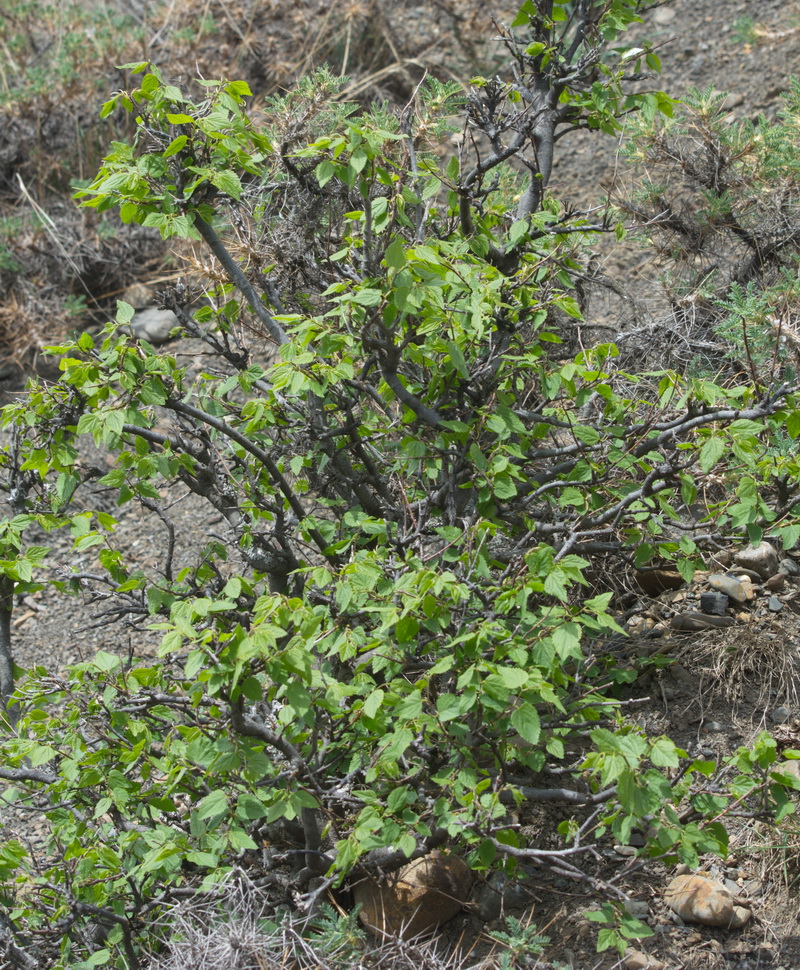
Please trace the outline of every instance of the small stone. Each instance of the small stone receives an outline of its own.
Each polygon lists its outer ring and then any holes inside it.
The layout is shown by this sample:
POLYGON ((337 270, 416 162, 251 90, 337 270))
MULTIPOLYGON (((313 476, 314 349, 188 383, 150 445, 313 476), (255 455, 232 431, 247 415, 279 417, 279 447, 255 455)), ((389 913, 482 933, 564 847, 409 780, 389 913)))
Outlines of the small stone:
POLYGON ((647 900, 643 900, 629 899, 623 904, 626 911, 632 916, 639 919, 643 919, 647 917, 649 913, 649 904, 647 900))
POLYGON ((779 598, 774 596, 770 596, 768 600, 768 609, 772 612, 777 613, 784 609, 784 605, 779 598))
POLYGON ((628 632, 632 634, 643 634, 649 631, 655 624, 655 620, 648 616, 644 615, 635 615, 630 617, 627 623, 628 632))
POLYGON ((709 926, 728 927, 734 918, 734 909, 733 896, 721 882, 699 875, 681 875, 674 878, 667 887, 664 898, 670 910, 685 921, 709 926))
POLYGON ((752 915, 752 913, 748 908, 738 905, 734 905, 733 910, 733 914, 727 926, 730 929, 740 929, 748 922, 752 915))
POLYGON ((764 890, 763 883, 757 879, 750 879, 745 882, 744 889, 746 893, 749 897, 756 898, 762 896, 764 890))
POLYGON ((703 593, 700 595, 700 606, 703 613, 723 616, 728 606, 729 598, 726 594, 720 592, 712 591, 703 593))
POLYGON ((737 578, 744 591, 748 602, 752 601, 755 597, 755 591, 752 579, 748 576, 744 575, 737 578))
POLYGON ((779 592, 784 588, 786 581, 786 574, 780 572, 769 578, 764 584, 765 588, 770 592, 774 593, 779 592))
POLYGON ((653 16, 654 22, 660 26, 665 26, 671 23, 674 19, 676 15, 676 11, 671 8, 662 7, 655 10, 653 16))
POLYGON ((637 851, 635 847, 627 845, 615 844, 614 847, 615 854, 625 857, 630 857, 635 856, 637 851))
POLYGON ((133 316, 129 329, 135 338, 147 340, 151 344, 161 344, 169 340, 172 329, 179 326, 179 322, 174 313, 169 310, 152 308, 138 312, 133 316))
POLYGON ((696 632, 714 628, 722 628, 731 626, 734 622, 733 617, 714 616, 691 611, 674 616, 670 624, 673 630, 681 632, 696 632))
POLYGON ((800 778, 800 761, 794 760, 786 760, 775 764, 774 770, 800 778))
POLYGON ((697 676, 689 671, 685 666, 679 663, 674 663, 669 669, 669 674, 677 681, 685 685, 697 685, 697 676))
POLYGON ((744 102, 744 96, 737 93, 729 93, 722 102, 721 108, 726 111, 739 106, 744 102))
POLYGON ((654 957, 642 951, 628 948, 626 951, 622 964, 625 970, 663 970, 665 964, 654 957))
POLYGON ((774 724, 783 724, 790 720, 792 713, 788 707, 781 706, 774 709, 770 714, 770 718, 774 724))
POLYGON ((474 891, 472 904, 469 908, 482 922, 490 922, 501 917, 505 909, 524 905, 530 899, 530 893, 523 887, 516 883, 510 881, 503 873, 494 872, 474 891))
POLYGON ((800 575, 800 567, 793 559, 786 557, 779 562, 779 573, 788 576, 795 576, 800 575))
POLYGON ((778 556, 774 547, 769 542, 763 541, 756 547, 749 546, 735 554, 735 562, 742 567, 755 571, 762 579, 766 579, 778 572, 778 556))
POLYGON ((708 583, 713 590, 720 592, 740 603, 746 602, 747 598, 746 590, 740 581, 730 576, 725 576, 721 574, 711 574, 708 578, 708 583))
POLYGON ((710 733, 722 733, 726 731, 726 727, 723 723, 715 721, 708 721, 703 726, 704 730, 710 733))

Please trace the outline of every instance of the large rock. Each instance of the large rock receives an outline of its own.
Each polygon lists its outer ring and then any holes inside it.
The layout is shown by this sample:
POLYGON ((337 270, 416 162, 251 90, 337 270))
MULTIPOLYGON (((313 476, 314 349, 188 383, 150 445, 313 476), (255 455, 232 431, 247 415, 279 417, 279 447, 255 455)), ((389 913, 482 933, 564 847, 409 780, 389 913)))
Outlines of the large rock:
POLYGON ((378 934, 410 938, 431 931, 455 916, 461 909, 469 894, 472 882, 472 871, 459 857, 434 852, 405 866, 396 872, 390 874, 380 883, 372 879, 363 880, 354 886, 354 901, 361 906, 359 917, 363 924, 378 934))
POLYGON ((129 327, 130 331, 135 337, 146 340, 150 343, 156 345, 164 343, 169 340, 172 329, 180 325, 176 316, 171 310, 155 308, 149 308, 135 313, 129 327))
POLYGON ((739 566, 752 571, 765 580, 776 574, 779 566, 778 556, 776 550, 769 542, 763 541, 757 547, 749 546, 735 554, 734 560, 739 566))
POLYGON ((672 880, 666 889, 665 900, 670 909, 686 922, 697 923, 710 926, 730 928, 739 928, 745 924, 750 917, 750 911, 743 907, 735 905, 732 894, 721 882, 701 875, 679 875, 672 880))

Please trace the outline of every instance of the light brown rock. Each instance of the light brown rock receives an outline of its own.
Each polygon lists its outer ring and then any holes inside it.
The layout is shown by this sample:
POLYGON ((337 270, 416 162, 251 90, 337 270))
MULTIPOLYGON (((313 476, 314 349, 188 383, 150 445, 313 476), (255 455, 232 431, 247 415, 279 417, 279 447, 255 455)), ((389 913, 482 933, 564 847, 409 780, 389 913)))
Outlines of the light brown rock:
POLYGON ((622 963, 626 970, 663 970, 665 964, 654 957, 642 951, 628 948, 622 963))
POLYGON ((121 298, 125 302, 137 309, 142 309, 152 305, 156 299, 155 291, 150 287, 145 284, 139 282, 133 284, 126 288, 121 298))
POLYGON ((747 598, 746 590, 741 582, 736 578, 715 573, 708 576, 707 582, 712 589, 723 593, 740 603, 746 602, 747 598))
POLYGON ((747 908, 739 905, 734 905, 733 910, 733 915, 730 921, 727 925, 727 928, 732 929, 740 929, 748 922, 752 915, 752 911, 747 908))
POLYGON ((700 875, 681 875, 674 878, 667 887, 665 894, 665 900, 670 909, 686 922, 697 923, 710 926, 727 927, 731 926, 735 918, 733 897, 727 888, 719 881, 700 875))
POLYGON ((435 852, 388 875, 380 884, 371 878, 363 880, 354 886, 354 900, 361 906, 359 917, 363 924, 378 934, 411 938, 430 931, 454 917, 468 898, 472 881, 472 871, 459 857, 435 852))

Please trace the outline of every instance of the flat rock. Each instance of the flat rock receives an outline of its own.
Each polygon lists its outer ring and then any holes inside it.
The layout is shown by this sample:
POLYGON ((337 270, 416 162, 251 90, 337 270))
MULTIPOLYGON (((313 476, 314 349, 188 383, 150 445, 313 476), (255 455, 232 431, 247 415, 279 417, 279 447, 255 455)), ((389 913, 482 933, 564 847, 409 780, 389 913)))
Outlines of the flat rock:
POLYGON ((694 632, 717 628, 724 628, 733 625, 734 621, 733 617, 714 616, 693 611, 689 611, 673 617, 670 624, 673 630, 681 632, 694 632))
POLYGON ((747 592, 743 584, 736 578, 719 574, 712 574, 708 576, 707 582, 713 590, 721 593, 740 603, 746 602, 747 598, 747 592))
POLYGON ((734 560, 738 565, 755 572, 764 580, 778 572, 778 555, 774 547, 768 542, 762 541, 757 547, 749 546, 735 554, 734 560))
POLYGON ((389 874, 381 883, 369 878, 356 884, 353 891, 355 902, 361 906, 359 918, 363 924, 376 933, 386 936, 398 936, 408 939, 433 930, 455 916, 469 896, 472 883, 472 872, 463 860, 455 856, 434 852, 403 867, 396 872, 389 874))
POLYGON ((643 951, 627 948, 622 964, 625 970, 663 970, 665 964, 643 951))
POLYGON ((729 927, 745 925, 737 921, 744 919, 744 913, 738 913, 734 911, 745 907, 735 907, 732 895, 722 882, 700 875, 681 875, 675 877, 668 886, 665 893, 665 900, 669 908, 686 922, 697 923, 708 926, 729 927))

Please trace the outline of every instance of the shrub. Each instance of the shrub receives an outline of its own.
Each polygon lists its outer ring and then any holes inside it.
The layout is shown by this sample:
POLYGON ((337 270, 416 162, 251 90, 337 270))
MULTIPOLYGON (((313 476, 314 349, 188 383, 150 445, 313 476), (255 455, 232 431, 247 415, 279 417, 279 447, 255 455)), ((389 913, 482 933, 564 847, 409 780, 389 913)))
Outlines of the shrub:
MULTIPOLYGON (((563 207, 547 191, 554 150, 574 126, 614 131, 626 111, 672 111, 661 93, 625 94, 625 84, 658 64, 649 50, 609 48, 642 6, 630 0, 578 5, 526 1, 503 40, 509 55, 508 81, 476 79, 465 100, 457 87, 430 81, 400 117, 382 107, 360 112, 335 100, 340 81, 324 72, 268 106, 263 124, 250 121, 243 82, 205 82, 194 100, 148 64, 128 65, 141 84, 108 100, 103 113, 126 110, 137 120, 133 144, 115 143, 95 181, 79 194, 86 205, 205 244, 213 257, 208 304, 192 315, 181 286, 161 294, 185 333, 204 342, 214 361, 193 375, 178 356, 127 336, 130 306, 96 339, 87 333, 57 348, 62 376, 55 384, 33 383, 25 400, 4 409, 17 443, 2 464, 15 515, 2 528, 4 581, 25 592, 47 550, 25 544, 28 528, 71 529, 77 550, 96 548, 99 573, 63 582, 64 593, 88 583, 113 596, 119 622, 146 623, 163 634, 158 658, 124 659, 102 651, 61 678, 41 669, 27 672, 7 706, 17 731, 4 740, 2 777, 15 782, 18 798, 44 803, 50 838, 46 859, 16 841, 2 846, 0 875, 11 916, 8 958, 57 966, 140 966, 154 941, 148 921, 175 899, 213 891, 235 867, 261 869, 276 898, 306 912, 354 871, 376 874, 449 844, 478 869, 527 863, 563 874, 617 899, 625 892, 589 865, 606 838, 627 842, 635 826, 649 833, 643 856, 697 863, 699 854, 727 850, 726 813, 750 804, 781 816, 793 808, 769 772, 776 750, 767 740, 724 765, 691 758, 668 738, 647 736, 615 696, 615 686, 636 676, 609 660, 606 641, 622 631, 612 613, 613 571, 655 560, 674 562, 688 580, 703 550, 673 525, 712 473, 733 492, 720 497, 718 526, 734 536, 799 538, 793 499, 779 489, 762 438, 799 429, 794 387, 725 387, 667 372, 646 378, 617 372, 612 344, 561 357, 559 332, 565 319, 580 317, 573 281, 592 237, 617 227, 563 207), (79 458, 83 436, 115 454, 115 465, 97 484, 156 513, 165 527, 160 564, 143 568, 113 545, 114 516, 91 505, 93 476, 79 458), (222 517, 223 529, 194 559, 179 558, 167 504, 188 489, 222 517), (566 805, 554 848, 524 842, 513 812, 536 801, 566 805), (464 104, 466 122, 460 154, 440 162, 437 137, 464 104)), ((605 928, 602 946, 624 945, 619 931, 605 928)))

